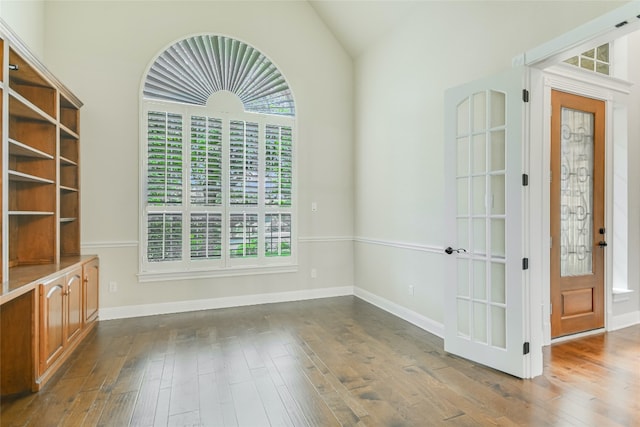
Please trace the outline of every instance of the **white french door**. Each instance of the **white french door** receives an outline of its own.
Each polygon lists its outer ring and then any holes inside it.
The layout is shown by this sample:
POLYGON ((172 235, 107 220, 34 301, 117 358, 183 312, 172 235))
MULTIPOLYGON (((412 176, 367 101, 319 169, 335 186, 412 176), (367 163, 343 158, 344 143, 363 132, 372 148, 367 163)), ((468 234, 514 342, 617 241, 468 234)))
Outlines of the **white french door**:
POLYGON ((447 271, 449 280, 445 287, 445 347, 446 351, 519 377, 527 376, 526 360, 528 351, 524 329, 527 312, 524 299, 525 271, 527 267, 523 247, 524 226, 523 215, 524 192, 523 157, 525 106, 524 100, 525 68, 513 68, 505 73, 448 90, 445 95, 445 152, 447 229, 451 234, 447 271))

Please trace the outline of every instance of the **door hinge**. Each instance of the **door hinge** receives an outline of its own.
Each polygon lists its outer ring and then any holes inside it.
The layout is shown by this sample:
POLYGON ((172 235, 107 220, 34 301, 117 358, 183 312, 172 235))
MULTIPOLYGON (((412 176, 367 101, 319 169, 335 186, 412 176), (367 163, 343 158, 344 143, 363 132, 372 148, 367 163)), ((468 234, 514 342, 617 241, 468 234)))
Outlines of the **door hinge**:
POLYGON ((522 185, 524 186, 528 186, 529 184, 529 178, 528 174, 522 174, 522 185))
POLYGON ((522 97, 524 103, 529 102, 529 91, 527 89, 523 89, 522 93, 522 97))
POLYGON ((529 259, 527 258, 523 258, 522 261, 522 269, 524 270, 528 270, 529 266, 529 259))
POLYGON ((523 345, 523 355, 526 355, 530 353, 530 344, 529 342, 525 342, 523 345))

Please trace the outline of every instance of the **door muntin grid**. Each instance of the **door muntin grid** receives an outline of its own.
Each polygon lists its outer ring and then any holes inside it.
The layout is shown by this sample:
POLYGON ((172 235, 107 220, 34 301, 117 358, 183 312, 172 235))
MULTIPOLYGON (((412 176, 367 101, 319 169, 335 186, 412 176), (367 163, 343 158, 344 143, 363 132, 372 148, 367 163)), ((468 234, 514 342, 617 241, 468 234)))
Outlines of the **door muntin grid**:
POLYGON ((466 253, 459 253, 457 259, 457 332, 460 337, 501 349, 506 349, 506 288, 506 202, 505 179, 507 123, 506 92, 489 90, 474 93, 457 105, 456 149, 457 153, 456 178, 457 200, 457 246, 468 249, 466 253))

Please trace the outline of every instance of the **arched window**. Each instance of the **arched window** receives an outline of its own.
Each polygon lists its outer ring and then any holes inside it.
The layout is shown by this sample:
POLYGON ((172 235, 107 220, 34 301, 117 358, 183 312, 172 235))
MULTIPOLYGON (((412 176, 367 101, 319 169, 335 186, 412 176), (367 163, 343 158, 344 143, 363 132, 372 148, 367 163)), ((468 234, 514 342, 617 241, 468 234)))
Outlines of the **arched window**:
POLYGON ((294 171, 295 107, 292 94, 285 78, 274 64, 258 50, 238 40, 216 35, 199 35, 176 42, 160 54, 151 65, 145 76, 142 89, 141 152, 143 163, 140 177, 144 187, 141 193, 141 253, 140 280, 194 277, 283 270, 295 264, 294 171))

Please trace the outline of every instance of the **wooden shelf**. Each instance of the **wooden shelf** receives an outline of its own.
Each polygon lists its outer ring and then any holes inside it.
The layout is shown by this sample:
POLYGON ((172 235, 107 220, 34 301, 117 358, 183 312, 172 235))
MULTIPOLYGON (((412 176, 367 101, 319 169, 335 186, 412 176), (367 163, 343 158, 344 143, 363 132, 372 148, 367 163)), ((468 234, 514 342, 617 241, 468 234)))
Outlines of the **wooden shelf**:
POLYGON ((72 192, 77 192, 80 191, 76 188, 69 187, 60 185, 60 189, 61 191, 72 192))
POLYGON ((79 139, 79 135, 75 132, 65 126, 62 123, 60 124, 61 138, 75 139, 79 139))
POLYGON ((61 156, 60 155, 59 159, 61 166, 77 166, 77 162, 71 160, 61 156))
POLYGON ((61 129, 65 129, 67 133, 74 135, 77 137, 79 129, 79 107, 75 105, 61 94, 60 97, 59 103, 60 109, 60 120, 61 129))
POLYGON ((8 173, 10 181, 19 182, 24 182, 44 184, 52 184, 55 182, 49 179, 43 178, 28 174, 20 172, 9 170, 8 173))
POLYGON ((43 121, 54 124, 56 123, 55 119, 22 96, 13 90, 9 90, 9 114, 12 116, 24 119, 38 121, 43 121))
POLYGON ((44 159, 53 159, 54 157, 42 151, 13 139, 9 137, 9 154, 14 156, 44 159))
POLYGON ((18 67, 14 70, 10 70, 9 75, 9 86, 12 91, 19 94, 39 109, 55 119, 57 111, 57 107, 56 103, 57 97, 57 91, 48 79, 13 49, 13 48, 9 48, 9 63, 18 67))
POLYGON ((10 211, 7 213, 11 216, 49 216, 54 215, 54 212, 40 211, 10 211))
POLYGON ((65 218, 60 218, 60 222, 63 223, 70 223, 78 220, 77 219, 76 217, 63 217, 65 218))

